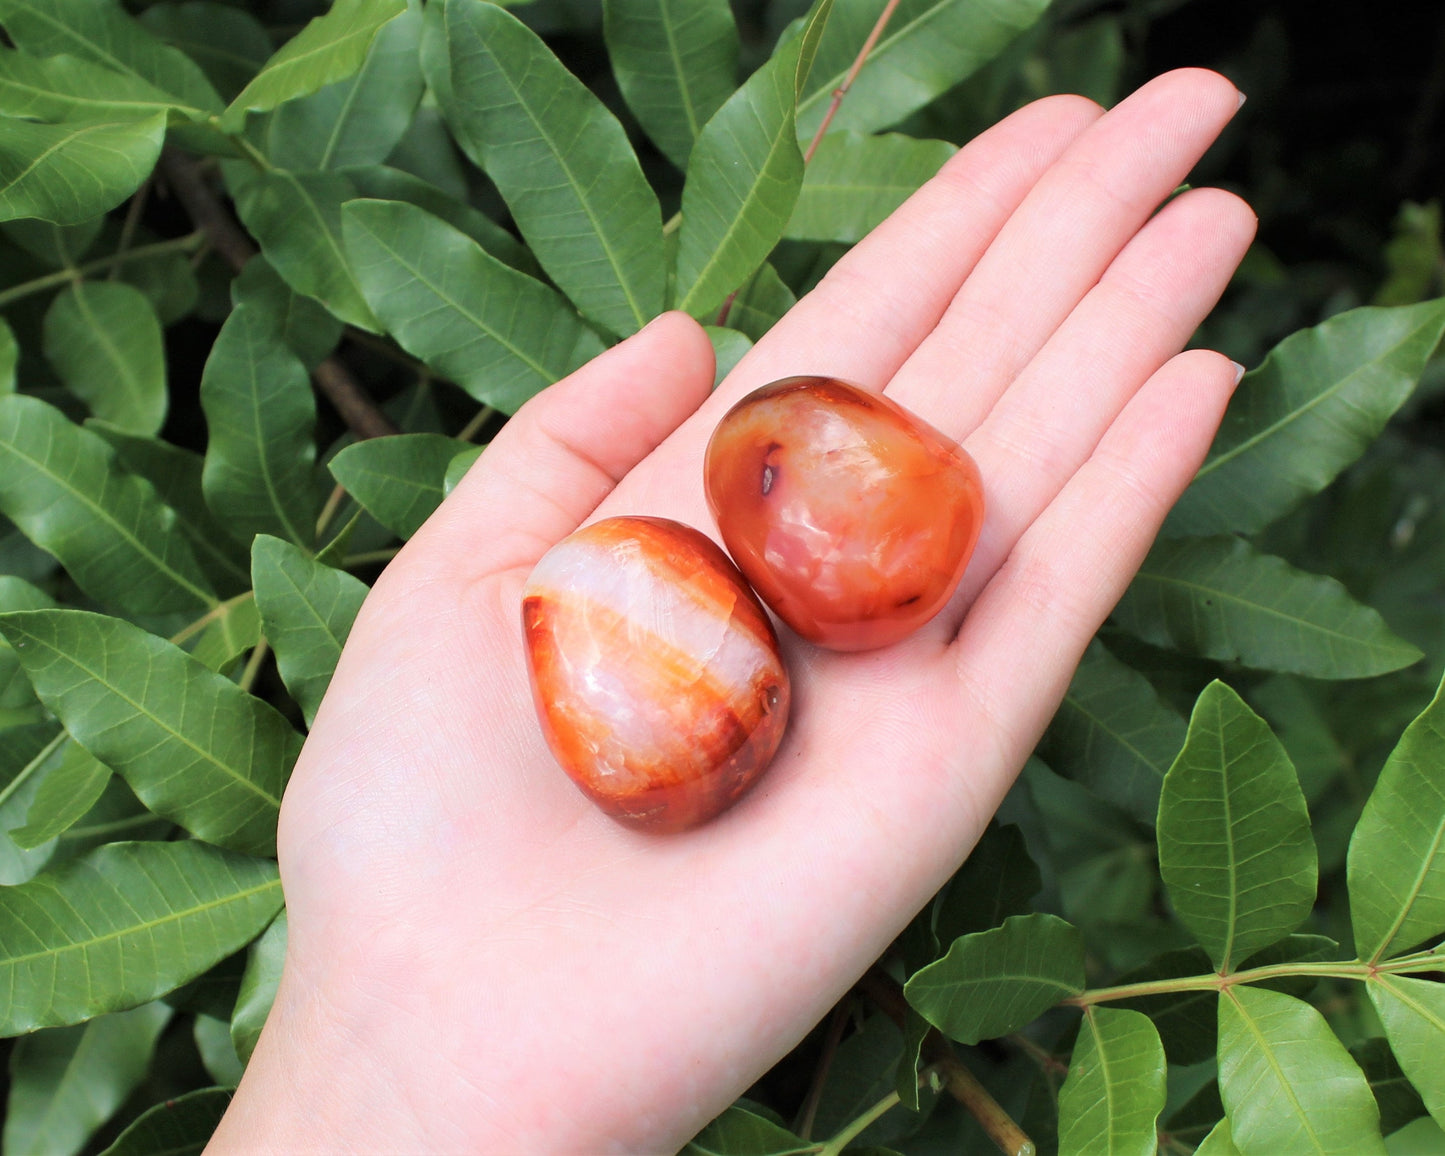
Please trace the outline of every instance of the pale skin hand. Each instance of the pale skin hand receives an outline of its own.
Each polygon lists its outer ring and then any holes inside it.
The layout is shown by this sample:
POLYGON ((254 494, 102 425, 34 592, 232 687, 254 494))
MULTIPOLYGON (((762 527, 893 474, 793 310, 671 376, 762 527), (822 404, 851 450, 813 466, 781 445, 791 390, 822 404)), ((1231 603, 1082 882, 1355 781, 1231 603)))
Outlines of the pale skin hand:
POLYGON ((1040 100, 984 134, 848 256, 766 336, 711 397, 712 352, 700 328, 669 314, 527 404, 381 578, 362 612, 284 799, 279 846, 292 937, 277 1006, 211 1151, 376 1152, 672 1151, 729 1103, 822 1017, 966 856, 1053 713, 1085 645, 1117 599, 1206 451, 1236 378, 1231 362, 1209 351, 1178 352, 1221 293, 1254 233, 1254 215, 1232 194, 1199 188, 1155 212, 1238 108, 1235 88, 1216 74, 1183 70, 1153 81, 1107 114, 1080 97, 1040 100), (537 557, 586 519, 624 513, 670 516, 717 536, 702 496, 701 457, 725 408, 755 386, 795 373, 832 374, 887 393, 966 445, 983 471, 989 506, 981 542, 954 603, 917 636, 871 655, 829 655, 782 633, 794 684, 793 722, 770 772, 736 809, 690 833, 659 838, 622 828, 587 803, 552 761, 536 726, 524 663, 518 592, 537 557))

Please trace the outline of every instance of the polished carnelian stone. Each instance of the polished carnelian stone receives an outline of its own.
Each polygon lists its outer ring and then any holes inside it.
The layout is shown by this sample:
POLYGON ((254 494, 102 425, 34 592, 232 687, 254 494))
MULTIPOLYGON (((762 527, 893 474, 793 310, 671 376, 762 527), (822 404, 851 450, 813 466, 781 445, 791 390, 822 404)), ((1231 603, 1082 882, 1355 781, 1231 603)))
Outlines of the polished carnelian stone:
POLYGON ((791 688, 767 614, 728 557, 705 535, 680 523, 651 517, 617 517, 589 525, 560 542, 541 559, 523 589, 523 618, 534 701, 546 740, 558 762, 578 786, 609 815, 631 825, 659 831, 679 830, 709 819, 735 802, 761 774, 779 745, 787 719, 791 688))
POLYGON ((957 587, 979 536, 984 510, 982 483, 974 461, 957 443, 884 396, 827 377, 791 377, 754 390, 723 417, 706 449, 706 495, 728 550, 759 596, 800 636, 830 649, 853 651, 885 646, 906 636, 937 615, 957 587))

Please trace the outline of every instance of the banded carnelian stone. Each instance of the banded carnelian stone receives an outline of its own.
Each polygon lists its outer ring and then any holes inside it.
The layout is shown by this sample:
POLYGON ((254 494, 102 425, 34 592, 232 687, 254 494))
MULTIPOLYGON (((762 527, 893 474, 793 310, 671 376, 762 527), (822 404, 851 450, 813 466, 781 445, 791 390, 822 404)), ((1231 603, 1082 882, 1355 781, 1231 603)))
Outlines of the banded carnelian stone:
POLYGON ((983 487, 975 462, 957 443, 887 397, 829 377, 789 377, 751 392, 724 416, 709 442, 705 464, 706 496, 729 552, 762 600, 802 637, 832 650, 857 651, 889 645, 918 629, 942 609, 958 585, 978 539, 984 515, 983 487))
POLYGON ((533 696, 544 735, 557 761, 582 791, 611 816, 630 825, 657 831, 681 830, 713 817, 736 801, 760 776, 779 745, 787 719, 791 688, 768 615, 727 556, 705 535, 680 523, 652 517, 616 517, 588 525, 562 541, 540 560, 523 589, 523 617, 533 696))

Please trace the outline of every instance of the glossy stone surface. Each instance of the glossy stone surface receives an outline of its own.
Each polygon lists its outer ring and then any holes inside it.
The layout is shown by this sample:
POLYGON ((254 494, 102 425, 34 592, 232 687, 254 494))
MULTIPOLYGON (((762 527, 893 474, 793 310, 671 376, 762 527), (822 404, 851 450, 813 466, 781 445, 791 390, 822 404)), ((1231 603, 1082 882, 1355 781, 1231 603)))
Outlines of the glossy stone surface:
POLYGON ((724 416, 708 445, 705 467, 706 496, 729 552, 761 598, 799 635, 824 647, 851 652, 889 645, 915 631, 941 610, 957 587, 978 539, 984 513, 983 487, 975 462, 957 443, 887 398, 829 377, 790 377, 750 393, 724 416))
POLYGON ((659 518, 623 517, 596 522, 563 540, 541 559, 523 589, 523 619, 534 700, 547 742, 564 771, 609 815, 631 825, 659 831, 679 830, 707 820, 734 803, 762 773, 780 743, 788 715, 790 688, 772 625, 759 602, 727 556, 705 535, 679 523, 659 518))

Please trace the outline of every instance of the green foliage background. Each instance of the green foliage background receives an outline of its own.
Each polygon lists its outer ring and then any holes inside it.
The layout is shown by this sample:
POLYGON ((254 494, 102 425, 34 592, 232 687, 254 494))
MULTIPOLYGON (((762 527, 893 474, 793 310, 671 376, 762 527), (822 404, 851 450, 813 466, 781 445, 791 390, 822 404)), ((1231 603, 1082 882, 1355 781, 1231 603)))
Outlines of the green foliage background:
POLYGON ((1445 172, 1445 21, 1424 7, 1146 0, 904 0, 807 165, 803 153, 883 4, 869 0, 538 0, 500 7, 470 0, 0 0, 0 518, 0 1027, 9 1056, 2 1154, 198 1152, 224 1108, 269 1010, 287 934, 273 852, 279 796, 369 583, 525 399, 671 306, 709 323, 722 372, 857 240, 978 131, 1036 95, 1077 90, 1106 103, 1179 63, 1221 67, 1251 98, 1194 178, 1238 189, 1261 215, 1260 239, 1198 338, 1251 367, 1205 465, 1082 665, 1036 756, 966 865, 828 1020, 690 1146, 700 1153, 986 1152, 1031 1138, 1041 1153, 1445 1153, 1445 659, 1445 377, 1440 195, 1445 172))

